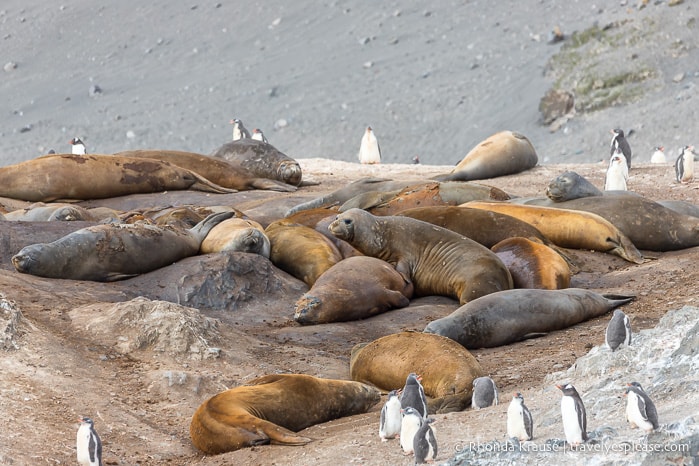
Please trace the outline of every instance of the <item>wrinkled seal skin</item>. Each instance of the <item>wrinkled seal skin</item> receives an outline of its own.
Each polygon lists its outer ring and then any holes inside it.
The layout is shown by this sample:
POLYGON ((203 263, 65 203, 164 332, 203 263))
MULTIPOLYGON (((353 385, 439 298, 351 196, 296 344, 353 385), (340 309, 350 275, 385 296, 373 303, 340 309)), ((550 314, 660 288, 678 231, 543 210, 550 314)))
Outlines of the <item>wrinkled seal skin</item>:
POLYGON ((550 182, 545 191, 548 198, 555 202, 560 202, 584 197, 595 196, 602 196, 603 192, 596 187, 588 180, 575 172, 569 171, 556 177, 550 182))
POLYGON ((538 162, 538 156, 531 142, 522 134, 511 131, 502 131, 491 136, 474 147, 454 169, 450 174, 442 175, 433 178, 440 181, 468 181, 492 178, 519 173, 534 167, 538 162))
POLYGON ((230 218, 221 222, 210 231, 202 242, 200 248, 200 253, 212 253, 224 251, 234 251, 258 254, 268 258, 270 257, 271 247, 270 242, 260 224, 252 220, 239 218, 230 218))
POLYGON ((318 378, 300 374, 276 374, 261 377, 241 386, 224 391, 203 402, 193 416, 190 426, 190 437, 195 447, 207 454, 218 454, 263 444, 302 445, 309 443, 312 439, 294 434, 310 426, 347 416, 363 413, 380 401, 380 392, 375 388, 359 382, 318 378))
POLYGON ((402 388, 409 373, 414 372, 422 377, 422 384, 428 400, 428 410, 430 414, 460 411, 470 406, 474 379, 485 374, 475 357, 461 345, 442 336, 418 332, 402 332, 382 337, 367 344, 356 345, 352 350, 350 365, 350 377, 354 380, 372 385, 386 391, 402 388))
POLYGON ((120 152, 114 155, 161 160, 195 172, 214 183, 224 187, 240 191, 256 189, 286 192, 296 191, 296 186, 264 177, 258 177, 240 166, 236 166, 224 159, 191 152, 164 150, 136 150, 120 152))
POLYGON ((235 192, 217 185, 194 172, 159 160, 133 158, 92 154, 84 155, 58 154, 45 156, 13 165, 0 167, 0 196, 37 202, 48 202, 59 199, 101 199, 133 194, 192 189, 220 193, 235 192))
POLYGON ((442 295, 459 300, 462 304, 481 296, 494 292, 512 288, 512 279, 509 272, 496 255, 483 246, 470 239, 446 229, 410 218, 394 216, 378 217, 360 209, 352 209, 338 215, 336 220, 328 227, 332 234, 348 242, 364 254, 381 259, 395 266, 397 271, 414 284, 415 296, 442 295))
POLYGON ((224 144, 213 152, 212 156, 222 158, 237 166, 245 169, 257 177, 272 179, 294 186, 300 186, 302 181, 302 172, 300 164, 280 151, 270 144, 252 139, 245 138, 224 144))
POLYGON ((23 248, 11 259, 17 271, 42 277, 81 280, 104 281, 113 281, 131 277, 169 265, 181 259, 197 254, 201 243, 209 230, 221 221, 232 216, 233 212, 223 212, 211 215, 191 229, 185 230, 166 228, 145 224, 102 224, 81 229, 65 236, 51 243, 42 243, 30 245, 23 248))
POLYGON ((521 237, 512 237, 504 240, 494 245, 491 249, 502 261, 508 268, 512 276, 515 288, 547 289, 551 290, 567 288, 570 286, 571 272, 567 262, 558 252, 543 244, 521 237))
POLYGON ((407 281, 390 265, 382 260, 367 256, 357 256, 342 260, 327 270, 316 280, 311 289, 296 302, 294 320, 303 325, 357 320, 366 318, 389 310, 408 306, 413 293, 413 284, 407 281))
POLYGON ((602 295, 585 289, 570 288, 563 290, 515 289, 492 294, 467 303, 446 317, 432 321, 426 327, 424 331, 448 337, 469 349, 496 347, 522 340, 526 335, 564 329, 579 323, 602 315, 633 300, 633 296, 602 295))
POLYGON ((631 240, 613 224, 599 215, 593 213, 567 209, 560 203, 556 203, 557 208, 525 204, 516 204, 505 202, 492 202, 474 201, 464 204, 465 207, 494 211, 515 217, 532 225, 558 246, 566 248, 594 250, 614 254, 628 261, 639 264, 643 262, 643 257, 631 240))
POLYGON ((96 221, 97 219, 86 209, 76 205, 61 203, 50 204, 36 203, 31 205, 27 208, 7 213, 5 216, 6 220, 19 221, 96 221))

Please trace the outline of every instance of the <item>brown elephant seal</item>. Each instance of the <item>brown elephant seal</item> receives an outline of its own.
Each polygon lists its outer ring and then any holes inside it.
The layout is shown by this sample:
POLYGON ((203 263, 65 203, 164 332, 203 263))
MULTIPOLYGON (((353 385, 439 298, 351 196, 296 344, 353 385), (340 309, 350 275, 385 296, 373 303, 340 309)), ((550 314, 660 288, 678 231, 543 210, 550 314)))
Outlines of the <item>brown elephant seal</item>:
POLYGON ((262 226, 258 223, 250 219, 234 218, 230 218, 221 222, 210 230, 206 237, 202 242, 200 249, 200 253, 212 253, 224 251, 234 251, 258 254, 268 258, 270 257, 271 246, 262 226))
POLYGON ((576 324, 602 315, 633 300, 633 296, 602 295, 588 290, 572 288, 561 290, 517 289, 494 293, 470 302, 462 306, 446 317, 432 321, 425 328, 425 332, 441 335, 452 339, 469 349, 496 347, 522 340, 531 334, 535 334, 568 328, 576 324))
POLYGON ((492 251, 470 239, 441 227, 410 218, 394 216, 378 217, 360 209, 351 209, 338 215, 328 228, 332 234, 348 242, 363 254, 379 258, 395 266, 397 271, 413 283, 415 296, 442 295, 459 300, 462 304, 481 296, 494 292, 512 288, 512 279, 508 270, 492 251))
POLYGON ((5 215, 6 220, 19 221, 97 221, 97 218, 91 214, 89 210, 77 205, 64 203, 53 203, 47 204, 40 202, 31 205, 25 209, 10 212, 5 215))
POLYGON ((638 264, 643 263, 643 257, 631 240, 614 225, 602 217, 593 213, 560 208, 545 207, 532 205, 523 205, 504 202, 494 202, 472 201, 463 206, 498 212, 515 217, 528 223, 538 229, 557 246, 566 248, 595 250, 616 255, 628 261, 638 264))
POLYGON ((133 224, 102 224, 78 230, 50 243, 42 243, 30 245, 23 248, 12 258, 12 262, 17 271, 41 277, 99 281, 113 281, 128 278, 169 265, 183 258, 197 254, 201 243, 211 228, 232 215, 229 211, 211 215, 191 229, 185 230, 160 227, 143 223, 133 224))
POLYGON ((224 144, 214 151, 212 156, 224 159, 236 166, 245 169, 257 177, 272 179, 294 186, 299 186, 302 182, 302 171, 298 162, 280 151, 270 144, 257 140, 244 138, 224 144))
POLYGON ((408 306, 413 293, 413 285, 402 276, 389 264, 382 260, 367 256, 357 256, 341 260, 320 275, 309 291, 296 302, 294 320, 302 325, 347 321, 363 319, 389 310, 408 306))
POLYGON ((538 156, 533 146, 526 136, 512 131, 501 131, 489 137, 473 148, 453 170, 450 174, 442 175, 433 178, 440 181, 468 181, 492 178, 514 174, 533 168, 538 162, 538 156))
POLYGON ((134 150, 121 152, 114 155, 121 156, 154 159, 164 161, 195 172, 214 183, 221 186, 241 191, 256 189, 284 192, 292 192, 297 190, 296 186, 274 179, 258 177, 243 167, 235 165, 224 159, 191 152, 164 150, 134 150))
POLYGON ((363 413, 380 401, 380 392, 375 388, 359 382, 319 378, 300 374, 275 374, 261 377, 251 381, 247 384, 221 392, 202 403, 193 415, 190 426, 190 437, 195 447, 207 454, 218 454, 262 444, 303 445, 313 440, 295 433, 313 425, 343 417, 363 413))
POLYGON ((572 171, 568 171, 554 178, 547 186, 545 191, 548 198, 555 202, 560 202, 584 197, 595 196, 600 196, 604 193, 596 187, 589 181, 585 178, 577 173, 572 171))
POLYGON ((385 216, 394 215, 401 211, 411 208, 423 206, 455 206, 473 200, 507 200, 511 197, 505 192, 498 188, 475 183, 461 182, 428 182, 408 187, 396 193, 369 192, 351 199, 342 205, 338 211, 343 212, 352 208, 360 208, 366 210, 375 215, 385 216))
POLYGON ((451 412, 464 410, 470 405, 473 388, 473 380, 485 374, 475 357, 461 345, 448 338, 433 334, 418 332, 403 332, 385 336, 366 344, 356 345, 352 350, 350 362, 350 377, 354 380, 372 385, 386 391, 402 388, 408 375, 413 372, 421 376, 423 388, 428 399, 428 410, 430 414, 451 412))
POLYGON ((314 229, 301 225, 289 225, 282 222, 274 222, 265 229, 265 234, 269 239, 271 246, 270 259, 274 265, 280 269, 305 282, 311 288, 319 276, 331 267, 342 260, 342 255, 328 238, 314 229))
POLYGON ((501 241, 513 237, 537 238, 547 245, 552 245, 551 241, 542 234, 538 229, 527 223, 514 217, 496 212, 459 206, 433 206, 429 207, 418 207, 402 211, 396 215, 418 219, 450 230, 467 237, 489 248, 501 241))
POLYGON ((559 253, 544 244, 521 237, 514 237, 505 239, 494 245, 491 249, 502 261, 506 265, 512 276, 514 287, 519 288, 547 289, 551 290, 567 288, 570 286, 571 272, 567 262, 559 253))
POLYGON ((40 157, 13 165, 0 167, 0 195, 35 202, 48 202, 60 199, 101 199, 133 194, 192 189, 218 193, 229 193, 235 191, 216 185, 194 172, 159 160, 133 158, 92 154, 84 155, 58 154, 40 157))

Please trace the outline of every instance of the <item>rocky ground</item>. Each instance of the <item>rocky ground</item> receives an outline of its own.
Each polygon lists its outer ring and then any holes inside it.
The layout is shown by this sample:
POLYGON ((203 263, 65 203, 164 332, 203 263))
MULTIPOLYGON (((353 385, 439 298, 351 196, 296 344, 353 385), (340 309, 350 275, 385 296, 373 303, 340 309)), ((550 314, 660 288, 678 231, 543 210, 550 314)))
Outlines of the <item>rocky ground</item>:
MULTIPOLYGON (((367 413, 308 428, 303 434, 316 440, 303 447, 263 446, 207 458, 193 448, 188 437, 189 420, 197 406, 209 396, 264 374, 295 372, 333 378, 348 378, 349 351, 354 344, 406 329, 422 330, 427 322, 452 312, 459 305, 450 299, 437 297, 414 299, 408 308, 389 312, 364 321, 301 327, 292 321, 294 301, 307 289, 303 283, 272 267, 262 258, 239 253, 211 295, 224 296, 227 302, 218 308, 198 300, 190 291, 200 276, 222 266, 219 257, 198 256, 133 279, 109 284, 40 278, 16 273, 8 260, 12 253, 41 235, 57 234, 45 226, 28 236, 13 230, 3 232, 0 284, 4 315, 22 316, 7 323, 0 388, 0 459, 3 464, 74 464, 76 419, 80 414, 92 416, 103 439, 106 465, 194 464, 413 464, 403 456, 396 442, 380 443, 377 433, 380 404, 367 413), (154 308, 148 302, 128 311, 122 304, 139 296, 197 307, 189 312, 174 304, 154 308)), ((591 412, 590 430, 609 425, 619 433, 614 442, 643 443, 640 433, 630 430, 623 419, 621 392, 626 375, 638 377, 638 363, 623 363, 628 354, 617 356, 618 409, 608 400, 604 410, 594 411, 597 376, 561 373, 590 351, 605 355, 603 332, 610 316, 604 316, 546 336, 498 348, 472 351, 500 388, 502 405, 484 410, 435 415, 440 461, 447 461, 468 442, 505 441, 504 415, 511 392, 521 391, 535 418, 536 443, 563 436, 556 408, 561 397, 552 384, 570 380, 578 385, 591 412)), ((636 332, 653 328, 668 311, 698 303, 698 248, 646 255, 652 259, 637 266, 605 253, 569 250, 579 269, 571 285, 603 292, 633 294, 638 298, 624 308, 636 332)), ((220 195, 185 192, 134 196, 82 203, 88 205, 166 204, 174 202, 234 205, 254 216, 305 201, 362 176, 429 177, 449 168, 421 165, 392 165, 368 166, 318 159, 301 159, 306 178, 322 183, 293 193, 254 192, 220 195)), ((540 195, 550 179, 571 168, 601 186, 604 172, 603 164, 543 165, 523 174, 483 181, 517 195, 540 195)), ((629 187, 652 199, 679 199, 699 204, 697 185, 681 186, 673 182, 672 167, 644 165, 633 168, 629 187)), ((696 391, 667 393, 663 388, 686 376, 686 387, 696 387, 696 370, 662 382, 645 373, 641 382, 655 395, 662 424, 684 422, 696 407, 696 391)), ((578 453, 579 461, 599 461, 599 457, 578 453)), ((633 464, 635 456, 624 457, 633 464)))

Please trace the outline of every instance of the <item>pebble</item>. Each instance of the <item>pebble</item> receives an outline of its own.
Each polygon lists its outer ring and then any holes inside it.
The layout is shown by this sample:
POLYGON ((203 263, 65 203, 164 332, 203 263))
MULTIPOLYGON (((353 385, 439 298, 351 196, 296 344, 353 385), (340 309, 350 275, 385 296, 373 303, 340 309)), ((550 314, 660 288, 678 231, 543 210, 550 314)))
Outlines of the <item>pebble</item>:
POLYGON ((13 62, 7 62, 4 66, 3 68, 5 72, 9 72, 12 71, 18 67, 17 63, 13 62))
POLYGON ((129 130, 126 133, 126 137, 129 139, 135 139, 136 136, 134 132, 135 131, 129 130))
POLYGON ((90 97, 95 97, 102 93, 102 90, 99 85, 94 84, 92 85, 91 85, 88 92, 90 97))
POLYGON ((676 83, 678 83, 682 81, 684 79, 685 75, 684 73, 678 73, 680 74, 676 74, 673 78, 673 81, 676 83))

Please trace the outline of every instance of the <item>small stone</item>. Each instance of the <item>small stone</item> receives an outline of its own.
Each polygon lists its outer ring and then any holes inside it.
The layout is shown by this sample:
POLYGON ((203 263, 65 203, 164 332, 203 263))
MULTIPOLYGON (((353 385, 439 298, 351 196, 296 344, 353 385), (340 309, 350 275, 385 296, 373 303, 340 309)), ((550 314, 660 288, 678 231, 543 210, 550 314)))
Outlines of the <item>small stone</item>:
POLYGON ((363 67, 366 69, 368 69, 372 67, 373 66, 373 62, 371 61, 366 61, 368 62, 364 62, 363 67))
POLYGON ((274 124, 274 128, 275 130, 284 128, 288 126, 288 122, 286 119, 280 118, 282 119, 278 119, 274 124))
POLYGON ((29 132, 34 127, 32 126, 34 125, 28 124, 20 128, 19 132, 22 133, 29 132))
POLYGON ((391 45, 395 45, 399 43, 399 39, 398 38, 394 38, 389 41, 390 46, 391 45))
POLYGON ((359 40, 359 44, 361 45, 365 45, 371 41, 370 37, 364 37, 359 40))
POLYGON ((94 84, 90 86, 89 91, 89 96, 91 97, 95 97, 102 93, 102 90, 99 85, 95 84, 94 84))
POLYGON ((676 74, 673 78, 673 82, 678 83, 682 81, 684 79, 685 75, 684 73, 678 73, 680 74, 676 74))
POLYGON ((16 62, 7 62, 4 66, 3 68, 5 72, 9 72, 12 71, 18 67, 16 66, 18 66, 16 62))
POLYGON ((135 135, 134 131, 130 130, 128 130, 126 134, 126 137, 129 139, 135 139, 136 135, 135 135))

